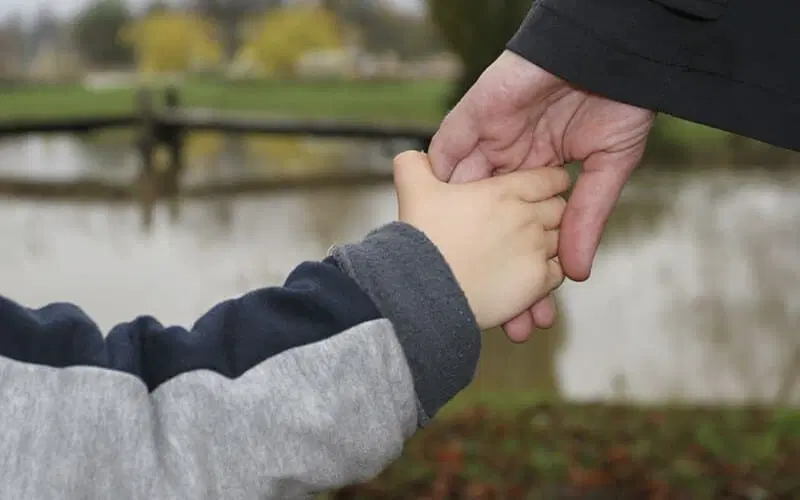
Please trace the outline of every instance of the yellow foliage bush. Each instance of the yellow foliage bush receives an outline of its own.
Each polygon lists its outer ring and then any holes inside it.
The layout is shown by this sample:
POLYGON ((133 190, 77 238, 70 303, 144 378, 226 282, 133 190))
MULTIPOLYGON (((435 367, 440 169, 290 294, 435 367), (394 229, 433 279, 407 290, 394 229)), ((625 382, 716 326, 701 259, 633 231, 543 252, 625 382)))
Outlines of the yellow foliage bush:
POLYGON ((122 29, 119 36, 122 42, 133 48, 139 71, 146 73, 159 73, 180 72, 192 69, 204 69, 216 66, 221 62, 223 55, 221 46, 217 39, 215 26, 200 16, 177 12, 159 12, 151 14, 122 29))
POLYGON ((237 59, 245 59, 255 64, 265 73, 283 76, 293 76, 297 62, 306 54, 313 51, 335 49, 344 46, 343 28, 334 14, 318 6, 299 5, 280 8, 269 12, 247 26, 245 42, 239 52, 237 59))

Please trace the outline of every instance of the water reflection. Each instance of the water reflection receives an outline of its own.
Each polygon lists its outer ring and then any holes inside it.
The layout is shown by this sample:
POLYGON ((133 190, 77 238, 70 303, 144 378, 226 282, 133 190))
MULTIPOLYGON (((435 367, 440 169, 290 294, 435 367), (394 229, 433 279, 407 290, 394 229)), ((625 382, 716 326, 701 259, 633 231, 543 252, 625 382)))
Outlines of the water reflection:
MULTIPOLYGON (((645 238, 618 239, 604 247, 588 283, 565 285, 563 294, 570 319, 570 341, 559 362, 560 379, 566 392, 577 397, 612 394, 608 376, 613 373, 622 378, 629 396, 638 399, 673 397, 684 399, 748 399, 773 400, 779 391, 783 399, 796 394, 800 379, 794 379, 791 359, 799 344, 798 292, 800 277, 796 256, 800 250, 800 238, 796 230, 800 215, 800 196, 791 183, 772 180, 760 174, 725 171, 680 174, 678 190, 673 191, 667 210, 645 238), (582 361, 585 367, 579 372, 573 367, 582 361)), ((656 187, 668 174, 652 174, 652 179, 638 179, 656 187)))
POLYGON ((66 181, 89 176, 96 178, 118 181, 128 181, 134 178, 139 168, 139 159, 129 147, 121 148, 119 143, 108 143, 93 141, 80 141, 68 136, 28 136, 23 138, 8 140, 0 140, 0 175, 9 176, 34 176, 38 179, 53 181, 66 181))
MULTIPOLYGON (((610 226, 589 282, 565 285, 557 296, 563 313, 558 329, 540 333, 527 346, 512 346, 498 332, 489 333, 474 390, 537 389, 576 399, 619 396, 637 399, 766 399, 798 397, 800 297, 800 236, 796 230, 800 217, 799 175, 722 170, 674 173, 643 169, 632 182, 610 226)), ((185 202, 179 221, 170 224, 165 207, 156 207, 152 231, 141 233, 137 207, 122 204, 42 203, 12 200, 0 201, 0 229, 11 244, 0 245, 0 270, 5 294, 33 307, 54 300, 72 300, 84 307, 105 328, 142 312, 154 314, 165 322, 188 324, 217 301, 260 286, 278 283, 299 260, 320 258, 331 243, 355 239, 374 226, 395 218, 395 203, 391 186, 367 189, 298 191, 279 195, 235 197, 220 200, 185 202)), ((58 138, 49 143, 33 139, 0 144, 0 172, 34 173, 65 178, 95 172, 122 177, 135 171, 135 158, 130 150, 58 138)), ((268 154, 235 143, 202 153, 191 161, 191 181, 240 175, 242 171, 279 169, 280 165, 245 159, 268 154)), ((347 164, 354 151, 339 150, 338 161, 347 164)))

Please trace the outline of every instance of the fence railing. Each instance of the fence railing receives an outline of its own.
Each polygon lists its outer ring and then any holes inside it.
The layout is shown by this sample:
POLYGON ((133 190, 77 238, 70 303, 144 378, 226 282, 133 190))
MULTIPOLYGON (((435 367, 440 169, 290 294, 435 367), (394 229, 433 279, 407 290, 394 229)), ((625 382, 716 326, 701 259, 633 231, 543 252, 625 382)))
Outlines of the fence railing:
MULTIPOLYGON (((187 134, 194 132, 215 132, 223 134, 256 134, 318 138, 361 139, 383 141, 407 140, 426 150, 435 129, 425 126, 368 123, 334 120, 305 120, 272 118, 215 110, 182 108, 178 91, 171 87, 163 95, 163 103, 157 103, 155 93, 144 89, 137 94, 135 112, 110 116, 72 117, 42 120, 26 119, 0 120, 0 139, 31 134, 85 134, 116 129, 131 129, 137 133, 136 148, 141 159, 138 181, 132 185, 121 185, 98 180, 81 180, 52 182, 25 178, 0 178, 0 194, 27 198, 46 199, 79 197, 86 200, 121 201, 136 200, 151 208, 158 199, 169 199, 176 208, 178 197, 199 198, 302 188, 364 186, 392 182, 388 171, 343 172, 303 177, 215 181, 213 185, 183 187, 180 182, 185 169, 185 147, 187 134), (166 168, 156 169, 154 165, 155 152, 162 147, 169 153, 166 168)), ((145 224, 153 216, 145 214, 145 224)))

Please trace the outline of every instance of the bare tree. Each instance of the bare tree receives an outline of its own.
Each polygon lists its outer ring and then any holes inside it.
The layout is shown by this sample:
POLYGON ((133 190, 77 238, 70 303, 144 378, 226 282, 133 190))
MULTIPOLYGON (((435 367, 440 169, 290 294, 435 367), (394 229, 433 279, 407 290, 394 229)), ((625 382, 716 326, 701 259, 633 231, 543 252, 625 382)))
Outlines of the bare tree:
POLYGON ((18 15, 12 15, 0 27, 0 81, 4 81, 8 82, 12 81, 21 73, 24 55, 25 37, 25 32, 22 23, 22 18, 18 15))

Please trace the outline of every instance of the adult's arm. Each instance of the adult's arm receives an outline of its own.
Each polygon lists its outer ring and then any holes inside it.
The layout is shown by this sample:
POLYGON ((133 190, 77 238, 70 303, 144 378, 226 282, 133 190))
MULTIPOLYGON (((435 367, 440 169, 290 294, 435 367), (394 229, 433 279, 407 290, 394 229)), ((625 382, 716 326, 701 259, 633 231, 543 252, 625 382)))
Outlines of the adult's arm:
POLYGON ((795 62, 800 41, 800 3, 786 0, 536 0, 524 23, 508 45, 509 49, 549 72, 583 89, 618 101, 661 112, 795 150, 800 150, 800 68, 795 62))

